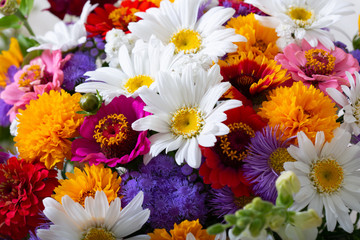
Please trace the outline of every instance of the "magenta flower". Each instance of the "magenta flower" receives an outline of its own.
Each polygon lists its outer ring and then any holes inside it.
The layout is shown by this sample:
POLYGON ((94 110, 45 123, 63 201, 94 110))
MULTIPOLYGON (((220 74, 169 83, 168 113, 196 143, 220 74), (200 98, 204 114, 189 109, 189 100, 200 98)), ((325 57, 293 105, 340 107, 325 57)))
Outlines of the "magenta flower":
POLYGON ((91 116, 87 116, 80 128, 80 134, 83 138, 75 139, 72 144, 73 161, 89 162, 89 164, 95 164, 104 163, 113 168, 118 164, 124 164, 130 162, 138 156, 148 153, 150 149, 150 141, 146 138, 147 131, 138 132, 131 129, 131 124, 136 120, 150 114, 143 111, 144 103, 140 98, 128 98, 124 96, 114 98, 108 105, 103 104, 97 113, 91 116))
POLYGON ((277 61, 292 74, 292 79, 295 81, 301 81, 306 85, 313 85, 326 94, 326 88, 334 88, 341 90, 340 85, 350 85, 345 73, 347 71, 352 74, 356 71, 360 70, 359 64, 355 58, 336 46, 334 50, 329 50, 320 43, 315 47, 311 47, 309 43, 304 39, 300 47, 296 44, 291 44, 284 48, 284 53, 276 55, 275 60, 277 61))

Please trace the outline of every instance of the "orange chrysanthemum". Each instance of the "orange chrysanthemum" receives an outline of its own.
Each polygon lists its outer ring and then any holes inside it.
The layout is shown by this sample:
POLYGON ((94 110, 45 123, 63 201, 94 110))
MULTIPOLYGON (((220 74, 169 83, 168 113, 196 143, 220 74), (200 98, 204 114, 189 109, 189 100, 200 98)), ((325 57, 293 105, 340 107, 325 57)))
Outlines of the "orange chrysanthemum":
POLYGON ((288 138, 294 136, 299 132, 302 131, 314 142, 317 131, 323 131, 325 135, 326 141, 330 141, 333 136, 333 130, 337 128, 340 124, 336 122, 337 118, 335 103, 328 97, 324 95, 321 91, 313 87, 312 85, 308 87, 301 82, 296 82, 290 87, 280 87, 273 90, 269 95, 269 101, 263 102, 262 106, 259 113, 260 116, 269 120, 268 124, 272 127, 278 126, 284 134, 284 138, 288 138))
POLYGON ((82 94, 78 93, 71 95, 63 90, 59 92, 52 90, 48 93, 44 93, 36 100, 32 100, 25 110, 19 110, 18 119, 18 135, 14 138, 16 147, 17 147, 21 158, 26 159, 29 163, 38 160, 44 163, 49 170, 56 165, 61 168, 65 158, 71 159, 71 143, 70 139, 78 136, 78 127, 83 123, 83 115, 76 113, 81 110, 79 103, 82 94))
POLYGON ((236 33, 246 37, 248 42, 240 42, 236 43, 238 46, 238 53, 251 51, 258 55, 265 55, 268 59, 273 59, 278 52, 278 48, 276 42, 278 38, 275 29, 266 27, 262 25, 259 21, 255 19, 254 14, 250 14, 246 16, 240 16, 229 20, 226 27, 234 28, 236 33))
POLYGON ((108 199, 109 203, 113 200, 118 196, 117 194, 120 188, 121 178, 116 172, 112 172, 111 168, 105 168, 102 164, 90 166, 86 164, 83 171, 78 168, 74 168, 74 173, 67 172, 66 175, 68 179, 63 180, 59 180, 60 185, 54 190, 55 194, 52 195, 53 198, 60 202, 62 197, 66 195, 70 197, 75 201, 83 205, 86 197, 95 197, 96 191, 103 191, 106 195, 108 199))
POLYGON ((209 235, 205 229, 202 229, 202 225, 199 222, 199 220, 195 220, 191 221, 186 220, 177 225, 175 222, 174 227, 171 231, 170 229, 170 234, 164 229, 155 229, 153 233, 151 233, 147 234, 151 237, 151 240, 186 240, 188 234, 190 233, 198 240, 214 240, 215 236, 209 235))
POLYGON ((10 66, 15 65, 13 66, 19 67, 23 60, 23 58, 18 41, 14 38, 11 38, 10 47, 9 45, 9 50, 5 51, 2 51, 0 55, 0 87, 5 88, 6 86, 9 82, 7 75, 8 70, 10 66))

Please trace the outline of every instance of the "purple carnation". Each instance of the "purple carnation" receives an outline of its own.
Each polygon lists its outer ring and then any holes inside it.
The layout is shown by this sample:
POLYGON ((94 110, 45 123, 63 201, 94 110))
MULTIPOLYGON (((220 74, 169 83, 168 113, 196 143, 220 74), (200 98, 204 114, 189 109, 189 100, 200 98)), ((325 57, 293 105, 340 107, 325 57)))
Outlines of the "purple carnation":
POLYGON ((80 134, 82 138, 75 139, 72 143, 72 161, 90 162, 88 164, 95 164, 104 163, 113 168, 118 164, 127 164, 138 156, 148 153, 150 149, 150 142, 147 137, 147 131, 138 132, 131 129, 131 124, 136 120, 149 114, 143 111, 145 104, 139 97, 135 98, 128 98, 124 96, 114 98, 108 105, 103 104, 99 110, 95 115, 87 116, 80 128, 80 134))
POLYGON ((74 90, 75 86, 78 84, 82 83, 86 79, 84 75, 87 71, 92 71, 96 69, 95 58, 86 53, 80 52, 76 52, 70 59, 70 60, 65 63, 62 70, 64 74, 64 80, 62 86, 65 90, 70 91, 74 90))
POLYGON ((121 203, 128 204, 131 200, 140 190, 144 192, 144 197, 143 208, 150 208, 151 214, 148 223, 153 228, 164 228, 168 230, 172 229, 175 223, 179 224, 184 220, 194 220, 199 219, 203 224, 207 213, 205 205, 206 193, 201 193, 203 185, 189 181, 187 176, 182 173, 181 166, 177 165, 172 157, 165 155, 159 155, 151 160, 147 165, 142 165, 138 171, 130 171, 122 176, 122 186, 119 194, 124 196, 121 203))
POLYGON ((245 177, 249 180, 252 185, 252 189, 255 195, 260 197, 265 200, 275 203, 277 195, 275 184, 277 178, 283 169, 283 164, 285 160, 291 160, 291 158, 287 151, 288 143, 290 139, 283 141, 281 140, 283 135, 278 132, 277 128, 273 129, 268 126, 261 131, 256 132, 255 137, 252 138, 248 148, 248 155, 243 161, 244 163, 243 168, 245 177))

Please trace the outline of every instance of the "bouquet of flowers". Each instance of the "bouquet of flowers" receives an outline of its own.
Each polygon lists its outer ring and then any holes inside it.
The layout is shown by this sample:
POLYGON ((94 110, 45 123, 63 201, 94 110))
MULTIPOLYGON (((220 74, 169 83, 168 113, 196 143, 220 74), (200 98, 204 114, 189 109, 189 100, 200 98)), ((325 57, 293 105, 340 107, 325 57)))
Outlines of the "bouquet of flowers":
POLYGON ((275 239, 359 239, 360 185, 360 36, 354 36, 352 47, 334 40, 333 25, 343 17, 354 13, 352 4, 342 0, 93 0, 48 0, 50 8, 46 9, 60 19, 45 35, 35 34, 28 20, 34 4, 33 0, 2 0, 0 4, 2 37, 5 46, 0 55, 0 116, 2 148, 0 154, 0 238, 16 240, 101 240, 132 239, 176 240, 275 239))

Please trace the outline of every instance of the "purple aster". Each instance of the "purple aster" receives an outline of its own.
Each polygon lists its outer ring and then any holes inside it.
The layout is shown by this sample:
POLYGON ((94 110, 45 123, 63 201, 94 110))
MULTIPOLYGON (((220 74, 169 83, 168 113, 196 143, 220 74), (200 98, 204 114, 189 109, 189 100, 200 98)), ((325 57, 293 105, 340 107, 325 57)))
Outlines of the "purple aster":
MULTIPOLYGON (((8 114, 9 110, 14 106, 9 104, 5 103, 3 99, 0 99, 0 126, 7 127, 10 125, 9 115, 8 114)), ((9 83, 7 84, 14 82, 14 76, 15 74, 19 69, 14 65, 8 68, 7 76, 9 80, 9 83)), ((0 93, 2 90, 4 89, 0 89, 0 93)))
POLYGON ((290 161, 294 161, 294 160, 287 151, 288 143, 290 139, 283 141, 283 134, 280 134, 277 128, 273 129, 268 126, 261 131, 256 132, 255 137, 252 138, 248 147, 249 151, 247 156, 243 161, 244 163, 243 168, 245 177, 249 180, 252 185, 252 189, 255 195, 260 197, 265 200, 275 203, 277 195, 275 184, 277 178, 284 169, 283 166, 284 162, 290 161))
POLYGON ((348 48, 347 50, 347 45, 341 42, 341 41, 338 41, 334 42, 334 45, 337 47, 341 48, 344 52, 349 53, 348 48))
POLYGON ((234 214, 237 210, 241 209, 247 204, 251 202, 254 197, 255 196, 249 195, 251 196, 244 196, 236 197, 229 187, 225 186, 225 187, 218 189, 211 189, 209 194, 209 198, 208 198, 210 210, 212 214, 220 218, 228 214, 234 214))
POLYGON ((184 220, 194 220, 199 219, 203 224, 207 213, 205 205, 205 201, 207 194, 202 192, 203 184, 196 183, 189 181, 187 176, 182 173, 181 166, 177 165, 172 157, 165 155, 159 155, 154 158, 146 165, 141 165, 138 171, 130 171, 122 176, 122 184, 119 195, 123 195, 122 203, 128 204, 131 200, 140 190, 144 192, 144 197, 143 208, 150 208, 151 214, 148 223, 151 228, 164 228, 168 230, 172 229, 175 223, 179 224, 184 220))
POLYGON ((149 114, 143 111, 144 103, 140 98, 128 98, 124 96, 114 98, 108 105, 103 104, 99 110, 95 115, 87 116, 80 128, 80 134, 82 138, 75 139, 72 143, 72 147, 73 161, 89 162, 89 164, 95 164, 104 163, 113 168, 118 164, 127 164, 138 156, 148 153, 150 149, 150 142, 146 136, 148 131, 139 132, 132 130, 131 125, 134 121, 149 114))
POLYGON ((350 52, 353 57, 360 63, 360 50, 358 49, 356 49, 350 52))
POLYGON ((64 74, 64 80, 62 86, 65 90, 70 91, 74 90, 75 86, 76 85, 81 83, 84 82, 85 78, 84 73, 88 71, 92 71, 96 69, 95 58, 91 56, 87 53, 80 52, 76 52, 70 59, 70 60, 65 63, 62 70, 64 74))
POLYGON ((264 13, 259 9, 250 4, 242 2, 243 1, 225 0, 220 0, 219 3, 220 6, 229 7, 230 7, 236 10, 236 12, 233 17, 238 17, 239 15, 244 16, 249 15, 247 14, 253 13, 259 15, 266 16, 268 15, 264 13))

